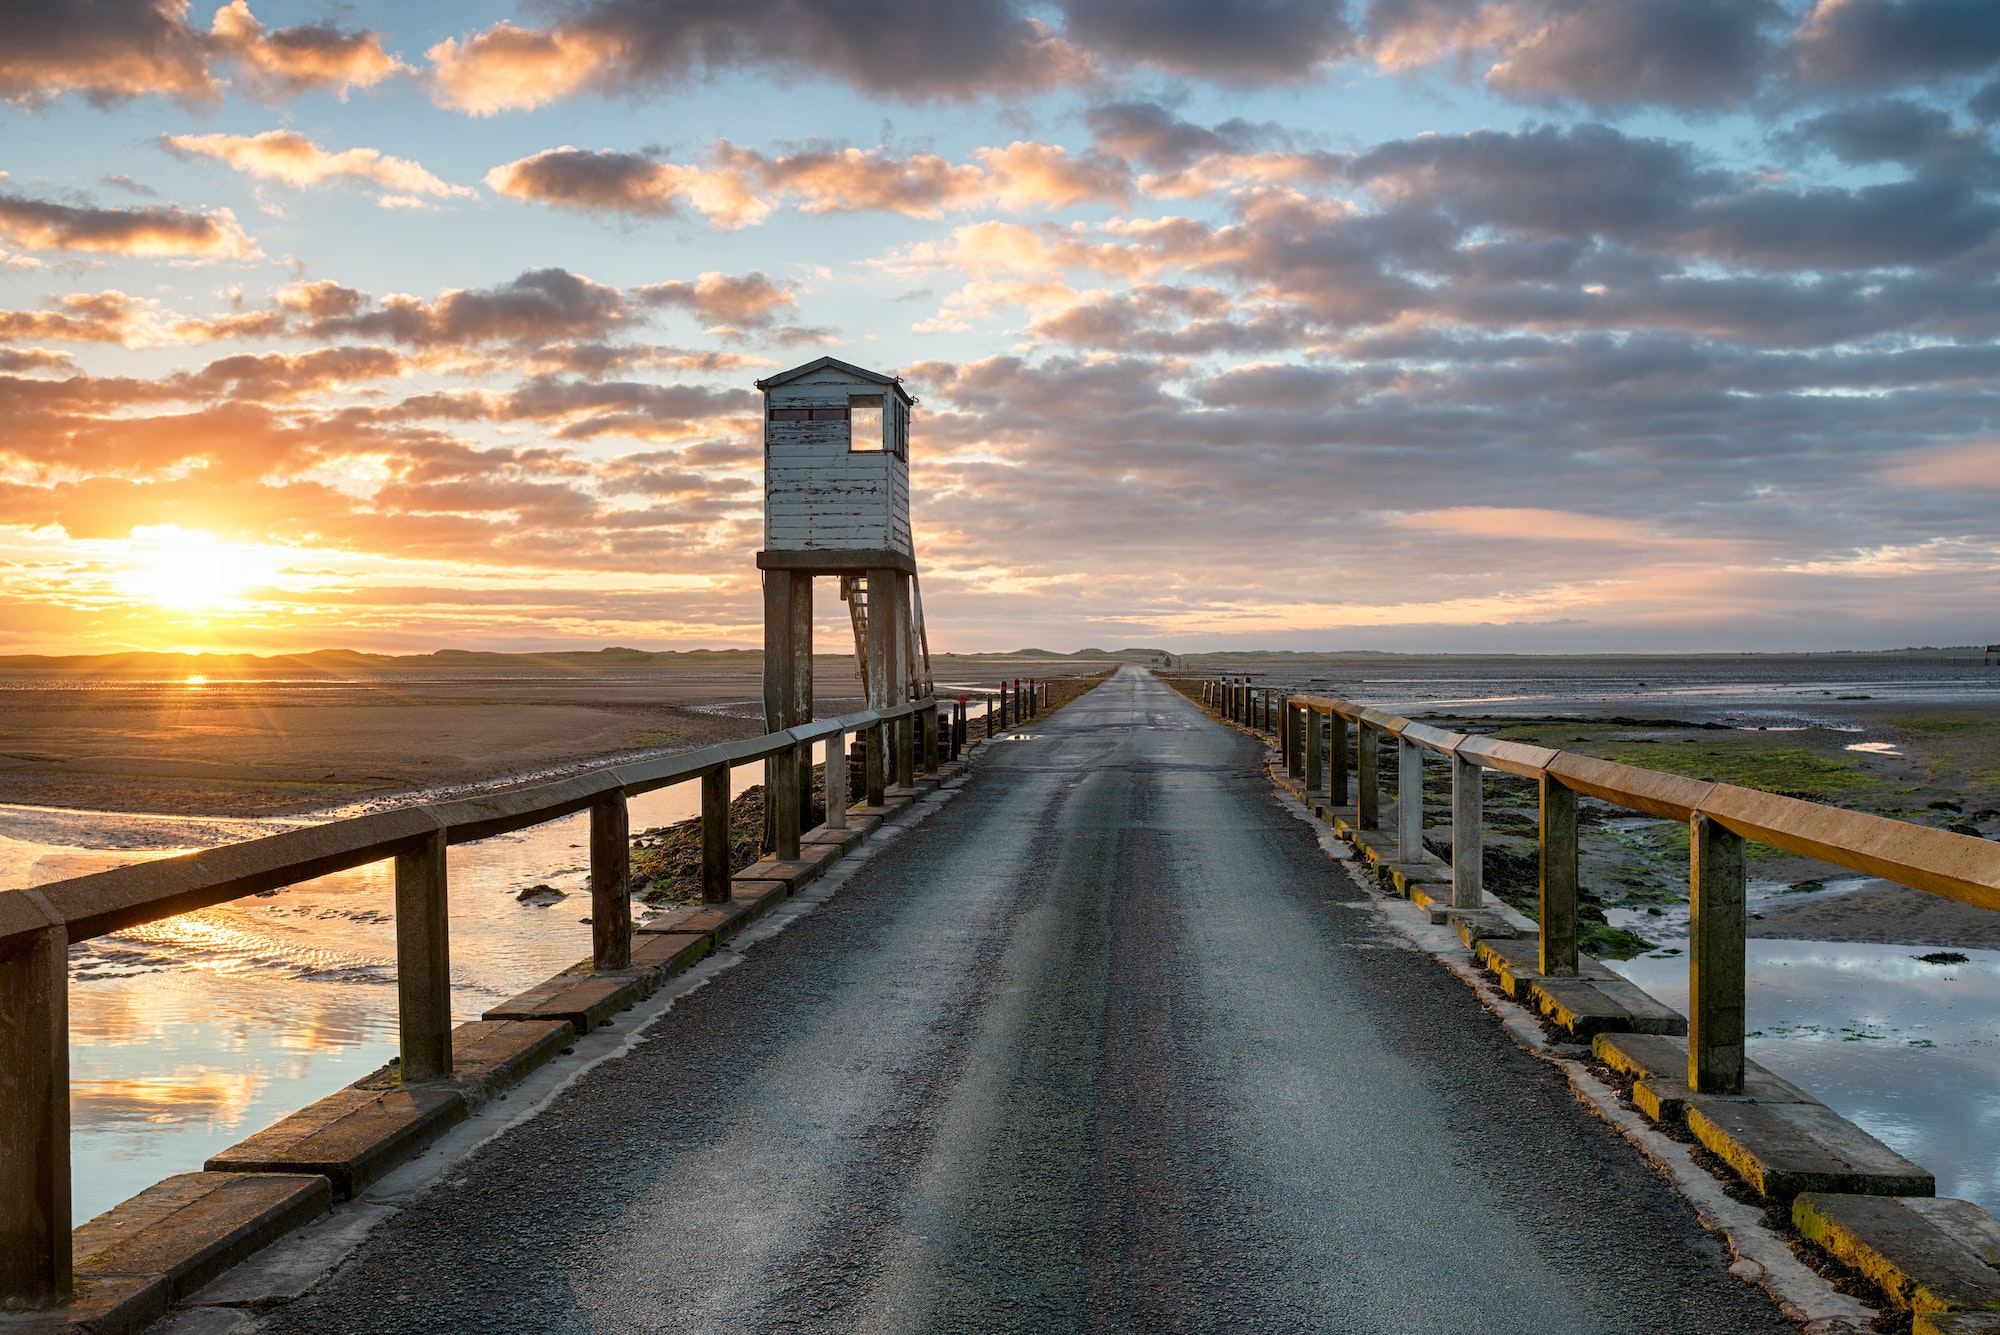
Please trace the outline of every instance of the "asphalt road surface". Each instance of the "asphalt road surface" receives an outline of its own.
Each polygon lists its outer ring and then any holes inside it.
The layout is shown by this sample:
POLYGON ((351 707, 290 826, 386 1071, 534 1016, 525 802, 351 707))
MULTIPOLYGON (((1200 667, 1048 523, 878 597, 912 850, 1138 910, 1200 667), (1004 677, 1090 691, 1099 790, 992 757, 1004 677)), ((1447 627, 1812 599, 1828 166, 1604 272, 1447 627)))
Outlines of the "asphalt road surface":
POLYGON ((1279 1331, 1544 1333, 1792 1331, 1769 1298, 1727 1274, 1727 1252, 1623 1139, 1577 1104, 1559 1073, 1516 1048, 1458 979, 1390 934, 1308 829, 1275 802, 1250 739, 1215 724, 1149 675, 1129 668, 1022 739, 990 747, 968 783, 919 826, 882 844, 840 894, 675 1006, 628 1057, 599 1065, 535 1121, 496 1141, 379 1231, 331 1280, 267 1319, 275 1332, 1279 1331))

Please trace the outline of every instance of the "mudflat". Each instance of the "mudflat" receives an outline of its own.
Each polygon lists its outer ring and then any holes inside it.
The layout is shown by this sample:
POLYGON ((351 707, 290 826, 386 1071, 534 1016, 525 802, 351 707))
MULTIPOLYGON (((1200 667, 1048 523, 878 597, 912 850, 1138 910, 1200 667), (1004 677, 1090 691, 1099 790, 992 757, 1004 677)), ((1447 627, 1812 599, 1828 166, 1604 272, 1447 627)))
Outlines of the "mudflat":
MULTIPOLYGON (((762 733, 761 655, 753 652, 666 654, 613 651, 603 654, 447 654, 395 658, 337 652, 266 658, 138 654, 61 660, 17 659, 0 662, 0 803, 111 811, 216 816, 290 815, 360 808, 404 796, 569 772, 612 761, 671 753, 762 733)), ((1097 670, 1098 666, 942 659, 933 660, 941 691, 947 682, 996 683, 1006 676, 1097 670)), ((857 710, 862 705, 851 656, 828 656, 816 664, 815 696, 822 714, 857 710)))

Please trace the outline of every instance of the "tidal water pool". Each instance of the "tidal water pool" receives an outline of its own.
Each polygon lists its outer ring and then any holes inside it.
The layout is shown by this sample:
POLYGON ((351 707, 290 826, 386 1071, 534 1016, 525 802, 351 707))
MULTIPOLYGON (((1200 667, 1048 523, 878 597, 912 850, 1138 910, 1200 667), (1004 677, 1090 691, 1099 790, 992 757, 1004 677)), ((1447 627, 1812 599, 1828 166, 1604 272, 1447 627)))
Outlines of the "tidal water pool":
MULTIPOLYGON (((80 943, 71 948, 70 1019, 74 1219, 81 1223, 171 1173, 196 1170, 208 1156, 380 1066, 397 1051, 392 865, 386 861, 80 943)), ((448 850, 454 1018, 465 1021, 590 954, 586 813, 448 850), (570 896, 544 908, 517 902, 520 889, 547 883, 570 896)), ((0 885, 28 885, 291 828, 297 821, 221 821, 0 806, 0 885)), ((680 820, 698 811, 698 786, 688 783, 633 799, 630 818, 635 831, 680 820)), ((733 771, 736 792, 760 781, 760 766, 733 771)))
MULTIPOLYGON (((1799 1085, 1903 1155, 1936 1174, 1938 1194, 1969 1199, 2000 1215, 2000 1157, 1994 1133, 2000 1126, 2000 951, 1959 949, 1965 963, 1935 964, 1918 957, 1941 952, 1921 946, 1752 939, 1748 944, 1748 1047, 1750 1058, 1799 1085)), ((1609 965, 1657 998, 1686 1013, 1688 990, 1686 955, 1657 953, 1609 965)))

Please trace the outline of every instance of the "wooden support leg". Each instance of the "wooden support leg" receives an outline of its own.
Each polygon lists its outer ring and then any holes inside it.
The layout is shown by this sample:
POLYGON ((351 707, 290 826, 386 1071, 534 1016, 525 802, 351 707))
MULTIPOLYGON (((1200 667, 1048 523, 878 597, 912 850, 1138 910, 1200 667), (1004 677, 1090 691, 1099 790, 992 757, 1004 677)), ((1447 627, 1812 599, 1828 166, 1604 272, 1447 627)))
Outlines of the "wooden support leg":
POLYGON ((924 711, 922 715, 922 764, 924 773, 933 775, 938 771, 939 757, 939 715, 936 707, 924 711))
POLYGON ((1578 972, 1577 913, 1578 868, 1577 793, 1546 773, 1540 777, 1540 973, 1553 976, 1572 976, 1578 972))
POLYGON ((1364 830, 1379 829, 1379 739, 1368 725, 1357 721, 1355 728, 1355 740, 1357 748, 1357 826, 1364 830))
POLYGON ((1462 909, 1477 909, 1483 905, 1483 769, 1467 759, 1454 755, 1452 759, 1452 838, 1453 906, 1462 909))
POLYGON ((1398 738, 1398 845, 1400 858, 1405 862, 1419 861, 1423 853, 1424 799, 1423 794, 1423 751, 1415 742, 1398 738))
POLYGON ((730 766, 718 765, 703 772, 701 777, 702 897, 705 903, 721 903, 729 901, 731 890, 730 788, 730 766))
POLYGON ((395 858, 395 918, 397 949, 401 1076, 405 1084, 443 1078, 452 1072, 449 937, 445 832, 440 829, 424 839, 420 847, 395 858))
POLYGON ((914 719, 910 716, 905 716, 895 721, 895 761, 896 786, 907 789, 915 785, 915 736, 914 719))
POLYGON ((1745 1057, 1746 840, 1699 813, 1691 820, 1689 1087, 1701 1093, 1734 1094, 1742 1093, 1745 1057))
POLYGON ((593 965, 597 970, 621 970, 631 967, 630 835, 628 809, 624 793, 618 792, 599 800, 590 808, 590 883, 592 902, 593 965))
POLYGON ((0 958, 0 1309, 50 1306, 68 1295, 72 1286, 71 1189, 67 991, 67 931, 59 924, 35 932, 18 951, 0 958))

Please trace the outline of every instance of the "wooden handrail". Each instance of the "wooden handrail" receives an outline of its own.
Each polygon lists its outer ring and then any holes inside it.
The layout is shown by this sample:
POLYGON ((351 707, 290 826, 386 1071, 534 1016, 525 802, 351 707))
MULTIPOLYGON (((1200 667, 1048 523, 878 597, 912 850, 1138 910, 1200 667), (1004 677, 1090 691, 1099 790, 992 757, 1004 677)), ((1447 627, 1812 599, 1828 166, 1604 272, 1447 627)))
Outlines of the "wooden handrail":
POLYGON ((614 792, 629 797, 698 778, 709 770, 764 760, 790 748, 839 732, 852 732, 937 709, 934 699, 857 713, 751 739, 727 742, 658 760, 634 762, 549 782, 502 788, 461 799, 376 812, 178 856, 153 860, 42 885, 35 892, 57 915, 54 923, 18 889, 0 891, 0 955, 20 949, 33 934, 60 923, 72 943, 407 853, 439 828, 450 844, 460 844, 537 825, 582 811, 614 792))
POLYGON ((1983 908, 2000 910, 2000 842, 1732 785, 1713 783, 1554 749, 1453 732, 1332 696, 1290 696, 1293 707, 1360 722, 1443 755, 1462 757, 1481 767, 1532 779, 1553 778, 1569 789, 1633 811, 1682 822, 1704 815, 1745 838, 1983 908))

